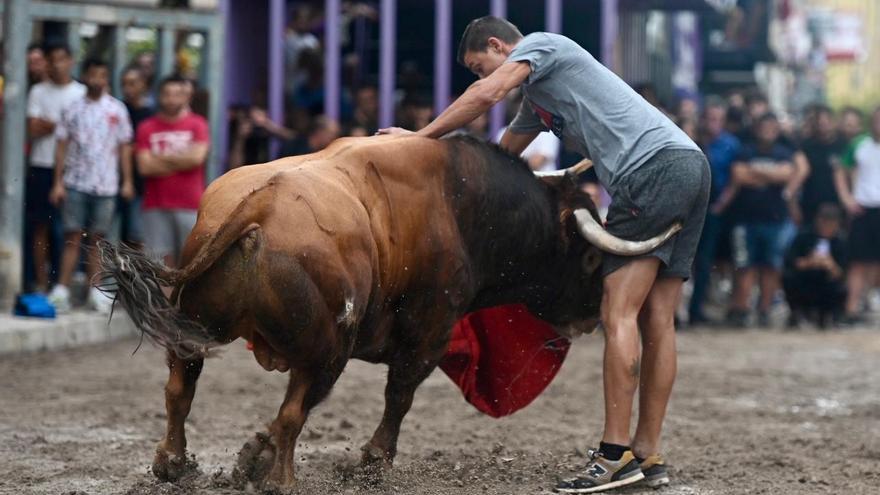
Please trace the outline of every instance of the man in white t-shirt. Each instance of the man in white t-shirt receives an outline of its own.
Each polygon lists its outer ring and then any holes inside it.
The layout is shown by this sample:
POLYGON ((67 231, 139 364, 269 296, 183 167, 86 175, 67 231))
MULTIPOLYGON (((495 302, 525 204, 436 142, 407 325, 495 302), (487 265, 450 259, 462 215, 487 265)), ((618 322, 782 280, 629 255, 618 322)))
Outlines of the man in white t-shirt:
POLYGON ((864 294, 880 276, 880 213, 880 106, 872 113, 869 132, 853 139, 845 153, 838 161, 835 173, 835 185, 840 198, 851 218, 849 237, 849 264, 847 276, 848 294, 847 298, 845 322, 851 324, 866 323, 859 311, 864 294))
MULTIPOLYGON (((551 133, 545 132, 539 134, 525 149, 520 155, 526 162, 532 171, 543 172, 556 170, 560 147, 560 140, 551 133)), ((499 142, 507 128, 503 127, 495 137, 495 143, 499 142)))
MULTIPOLYGON (((60 207, 65 241, 58 283, 49 295, 49 299, 60 312, 70 308, 70 280, 79 260, 83 239, 88 240, 90 247, 87 263, 87 273, 92 283, 99 268, 97 242, 105 236, 111 227, 116 207, 116 196, 119 192, 124 199, 131 199, 134 195, 131 156, 131 144, 133 133, 127 109, 122 102, 106 93, 109 83, 109 66, 104 62, 94 59, 83 63, 83 81, 87 87, 86 96, 75 101, 64 110, 55 130, 57 140, 53 186, 49 198, 53 205, 60 207)), ((93 286, 89 294, 89 305, 98 311, 110 312, 112 301, 93 286)))
POLYGON ((37 291, 46 291, 48 287, 48 249, 52 222, 56 215, 56 211, 49 201, 49 196, 52 185, 55 149, 56 145, 55 128, 61 117, 63 110, 73 102, 83 97, 86 92, 85 86, 74 80, 71 75, 73 60, 69 48, 64 45, 53 45, 44 50, 49 63, 48 70, 49 79, 34 85, 29 92, 27 106, 27 126, 29 137, 32 141, 26 186, 26 212, 28 225, 32 230, 33 245, 31 247, 33 253, 36 285, 37 291))

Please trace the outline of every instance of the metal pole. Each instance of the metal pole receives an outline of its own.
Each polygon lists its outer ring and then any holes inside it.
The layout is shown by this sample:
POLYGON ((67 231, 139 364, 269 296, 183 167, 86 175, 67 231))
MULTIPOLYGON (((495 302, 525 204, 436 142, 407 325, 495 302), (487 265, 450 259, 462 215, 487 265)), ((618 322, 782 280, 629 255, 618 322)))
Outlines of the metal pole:
POLYGON ((25 166, 24 153, 27 85, 26 62, 26 47, 31 35, 32 26, 28 14, 28 0, 5 0, 3 24, 4 76, 2 138, 2 161, 0 165, 0 306, 4 311, 11 307, 15 294, 22 290, 24 188, 25 166))
POLYGON ((172 74, 175 66, 175 30, 170 27, 164 27, 160 29, 159 48, 158 73, 158 77, 155 78, 158 86, 159 80, 172 74))
POLYGON ((325 0, 325 75, 325 108, 324 112, 327 117, 338 121, 340 116, 341 74, 340 47, 341 13, 341 7, 340 0, 325 0))
POLYGON ((394 94, 396 82, 396 0, 381 0, 380 9, 380 45, 379 118, 379 128, 393 126, 395 118, 395 103, 394 94))
MULTIPOLYGON (((283 45, 286 20, 285 15, 285 0, 271 0, 269 7, 268 31, 269 35, 268 44, 269 48, 268 107, 268 115, 273 122, 284 125, 284 83, 285 65, 283 45)), ((271 139, 270 144, 269 156, 272 160, 277 156, 280 142, 276 139, 271 139)))
POLYGON ((448 106, 451 90, 452 38, 452 0, 435 0, 435 39, 434 48, 435 52, 434 59, 434 112, 437 116, 448 106))
POLYGON ((562 0, 545 0, 545 28, 547 32, 558 33, 562 33, 562 0))
POLYGON ((224 46, 226 39, 226 24, 228 13, 228 0, 220 0, 219 14, 215 16, 212 26, 208 29, 206 42, 207 62, 211 68, 208 72, 207 86, 209 93, 209 120, 211 136, 211 149, 206 172, 206 179, 209 183, 218 177, 225 171, 223 165, 225 159, 228 128, 226 117, 225 98, 225 65, 224 46))
POLYGON ((117 97, 122 98, 121 87, 121 77, 126 64, 127 49, 127 45, 125 37, 127 28, 123 25, 117 25, 113 27, 113 58, 112 62, 113 72, 112 84, 113 92, 117 97))
MULTIPOLYGON (((496 136, 500 130, 505 124, 505 103, 503 100, 496 104, 490 111, 490 115, 489 136, 492 137, 496 136)), ((507 12, 507 4, 506 0, 491 0, 490 9, 490 15, 502 18, 506 18, 507 12)))
MULTIPOLYGON (((67 44, 75 61, 79 61, 81 48, 81 38, 79 34, 79 23, 71 21, 67 23, 67 44)), ((74 63, 71 73, 73 78, 78 78, 80 74, 80 63, 74 63)))
POLYGON ((618 0, 602 0, 600 13, 601 21, 601 62, 607 67, 614 70, 614 53, 618 29, 618 0))

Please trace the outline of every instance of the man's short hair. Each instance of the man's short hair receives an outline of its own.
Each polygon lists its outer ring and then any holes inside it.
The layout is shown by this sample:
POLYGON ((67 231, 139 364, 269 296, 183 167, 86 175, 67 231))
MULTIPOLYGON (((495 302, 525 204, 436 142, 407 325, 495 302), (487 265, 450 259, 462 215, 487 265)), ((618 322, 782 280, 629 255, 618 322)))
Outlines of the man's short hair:
POLYGON ((69 46, 65 43, 55 42, 46 44, 43 50, 46 57, 51 57, 52 53, 59 50, 64 52, 68 56, 72 56, 72 52, 69 46))
POLYGON ((28 45, 27 49, 27 53, 31 53, 30 52, 35 50, 39 50, 45 54, 44 48, 44 44, 39 42, 33 42, 28 45))
POLYGON ((482 52, 487 50, 488 46, 488 38, 495 37, 509 44, 519 41, 523 36, 517 27, 507 20, 493 16, 485 16, 469 22, 462 35, 458 50, 457 59, 458 63, 464 65, 464 57, 467 52, 482 52))
POLYGON ((176 75, 171 75, 164 78, 160 81, 158 87, 158 91, 161 92, 166 85, 173 84, 179 84, 184 85, 190 82, 190 81, 183 77, 175 74, 176 75))
POLYGON ((860 109, 856 107, 852 106, 844 106, 840 112, 841 116, 848 114, 854 115, 860 120, 864 120, 864 112, 860 109))
POLYGON ((759 117, 754 125, 757 127, 769 122, 775 123, 779 123, 778 117, 772 112, 767 112, 759 117))
POLYGON ((81 68, 81 72, 84 74, 89 70, 94 67, 103 68, 108 69, 109 68, 108 64, 104 61, 100 59, 96 58, 89 58, 82 62, 81 68))

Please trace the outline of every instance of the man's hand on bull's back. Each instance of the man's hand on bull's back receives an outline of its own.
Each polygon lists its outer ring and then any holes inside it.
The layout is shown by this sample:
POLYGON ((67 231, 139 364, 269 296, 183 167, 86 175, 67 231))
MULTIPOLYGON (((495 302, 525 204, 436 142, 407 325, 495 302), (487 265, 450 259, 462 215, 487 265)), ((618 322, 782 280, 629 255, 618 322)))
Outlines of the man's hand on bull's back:
POLYGON ((379 129, 376 133, 378 135, 413 135, 417 132, 397 127, 390 127, 386 128, 379 129))

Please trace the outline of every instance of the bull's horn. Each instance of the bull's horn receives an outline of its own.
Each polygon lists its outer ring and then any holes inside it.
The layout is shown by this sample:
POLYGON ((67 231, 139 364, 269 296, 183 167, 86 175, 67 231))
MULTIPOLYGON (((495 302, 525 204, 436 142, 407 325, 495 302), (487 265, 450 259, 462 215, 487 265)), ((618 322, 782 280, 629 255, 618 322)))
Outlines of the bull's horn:
POLYGON ((672 225, 664 233, 644 241, 630 241, 618 238, 608 232, 595 220, 590 212, 585 209, 578 209, 573 212, 578 224, 578 230, 585 239, 602 250, 614 254, 625 256, 634 256, 648 253, 661 245, 682 228, 678 223, 672 225))
POLYGON ((533 173, 538 177, 562 177, 567 174, 574 177, 584 172, 593 166, 593 162, 588 159, 584 159, 572 166, 565 169, 552 171, 542 172, 538 171, 533 173))

